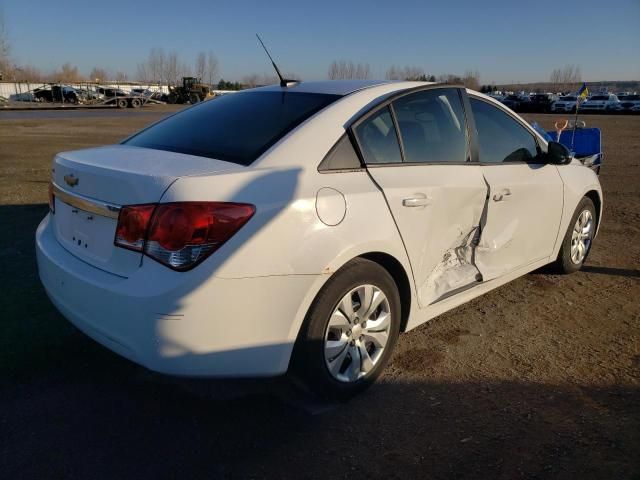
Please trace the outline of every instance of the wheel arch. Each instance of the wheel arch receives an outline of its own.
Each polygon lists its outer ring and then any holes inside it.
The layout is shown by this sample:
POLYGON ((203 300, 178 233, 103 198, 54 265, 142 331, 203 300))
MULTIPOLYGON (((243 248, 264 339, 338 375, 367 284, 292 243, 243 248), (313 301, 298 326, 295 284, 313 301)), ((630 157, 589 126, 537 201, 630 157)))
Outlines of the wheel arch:
POLYGON ((596 211, 596 231, 599 231, 601 212, 602 214, 602 200, 598 191, 593 189, 586 192, 584 196, 590 199, 594 204, 596 211))
POLYGON ((294 332, 293 341, 290 354, 287 359, 286 370, 289 370, 296 348, 298 348, 301 335, 305 328, 309 320, 309 315, 318 297, 327 283, 327 281, 357 259, 363 259, 374 262, 386 270, 391 276, 398 289, 401 303, 401 315, 400 332, 405 332, 410 316, 413 299, 413 294, 410 274, 400 260, 388 253, 373 250, 353 256, 346 261, 342 262, 338 268, 333 271, 330 275, 323 275, 321 282, 317 287, 312 289, 314 295, 302 303, 300 313, 304 312, 301 317, 301 321, 294 323, 294 332))
POLYGON ((401 263, 394 256, 381 252, 369 252, 358 256, 360 257, 375 262, 384 268, 393 278, 399 292, 401 303, 401 318, 400 331, 405 332, 411 310, 412 297, 411 284, 407 272, 401 263))

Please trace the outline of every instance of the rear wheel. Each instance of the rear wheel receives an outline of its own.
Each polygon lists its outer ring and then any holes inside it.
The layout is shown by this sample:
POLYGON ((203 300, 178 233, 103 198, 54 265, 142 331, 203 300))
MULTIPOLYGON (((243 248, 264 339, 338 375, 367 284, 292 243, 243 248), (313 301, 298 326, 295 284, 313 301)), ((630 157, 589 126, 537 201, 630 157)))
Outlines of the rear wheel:
POLYGON ((141 100, 137 98, 135 98, 131 100, 131 107, 134 108, 139 108, 142 104, 141 100))
POLYGON ((117 103, 118 108, 127 108, 128 104, 128 102, 126 98, 119 98, 116 103, 117 103))
POLYGON ((292 372, 307 387, 327 399, 346 400, 371 385, 382 372, 391 355, 399 333, 401 306, 398 290, 391 275, 382 267, 374 262, 358 258, 349 263, 334 275, 323 288, 310 309, 294 349, 292 372))
POLYGON ((596 230, 596 216, 595 207, 592 200, 585 196, 579 204, 571 220, 563 241, 558 257, 555 263, 556 269, 562 273, 572 273, 579 270, 583 265, 589 253, 596 230))

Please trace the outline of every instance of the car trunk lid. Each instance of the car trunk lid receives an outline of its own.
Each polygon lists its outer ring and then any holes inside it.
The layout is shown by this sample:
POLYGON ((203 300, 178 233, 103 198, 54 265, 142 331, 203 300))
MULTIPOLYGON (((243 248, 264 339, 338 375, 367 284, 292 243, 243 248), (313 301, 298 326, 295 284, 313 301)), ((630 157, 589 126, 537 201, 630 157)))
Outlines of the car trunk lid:
POLYGON ((180 177, 244 168, 235 164, 218 160, 165 151, 120 145, 57 154, 54 160, 53 175, 55 198, 55 212, 53 219, 57 240, 73 255, 86 262, 105 271, 126 277, 140 266, 141 253, 115 247, 114 243, 119 207, 125 205, 155 203, 159 202, 167 188, 180 177))

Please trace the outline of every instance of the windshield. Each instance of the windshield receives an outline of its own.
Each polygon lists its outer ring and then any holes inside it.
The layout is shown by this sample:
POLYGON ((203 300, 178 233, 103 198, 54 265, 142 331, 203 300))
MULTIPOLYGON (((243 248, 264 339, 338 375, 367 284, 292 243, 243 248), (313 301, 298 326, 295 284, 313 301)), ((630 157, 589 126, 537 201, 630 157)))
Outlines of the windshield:
POLYGON ((599 101, 606 100, 604 101, 609 100, 609 96, 594 96, 589 99, 590 100, 597 100, 599 101))
POLYGON ((564 96, 566 97, 562 97, 558 100, 568 102, 573 101, 574 103, 577 99, 577 97, 573 96, 564 96))
POLYGON ((273 144, 302 122, 340 97, 336 95, 271 91, 248 91, 223 96, 187 109, 160 122, 137 134, 124 142, 128 145, 188 154, 223 160, 245 165, 249 165, 273 144))
POLYGON ((635 101, 640 100, 640 95, 628 95, 624 97, 624 100, 630 100, 635 101))

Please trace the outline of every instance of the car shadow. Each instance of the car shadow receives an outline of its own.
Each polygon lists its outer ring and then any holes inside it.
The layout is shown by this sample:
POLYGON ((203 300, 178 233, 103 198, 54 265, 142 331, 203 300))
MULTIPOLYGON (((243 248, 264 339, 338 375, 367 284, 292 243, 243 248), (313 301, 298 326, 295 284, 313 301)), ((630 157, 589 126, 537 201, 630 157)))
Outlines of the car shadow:
POLYGON ((637 413, 640 391, 636 386, 549 385, 495 380, 423 381, 385 377, 371 389, 348 402, 324 406, 313 399, 301 398, 283 379, 228 381, 174 379, 156 375, 117 357, 79 335, 67 342, 65 354, 75 359, 57 374, 34 378, 5 390, 0 400, 0 419, 3 439, 0 456, 5 478, 208 478, 212 479, 253 478, 474 478, 632 478, 638 471, 637 453, 640 441, 637 413))
POLYGON ((584 265, 580 270, 587 273, 592 273, 618 276, 634 278, 640 278, 640 270, 636 269, 632 269, 609 267, 584 265))

